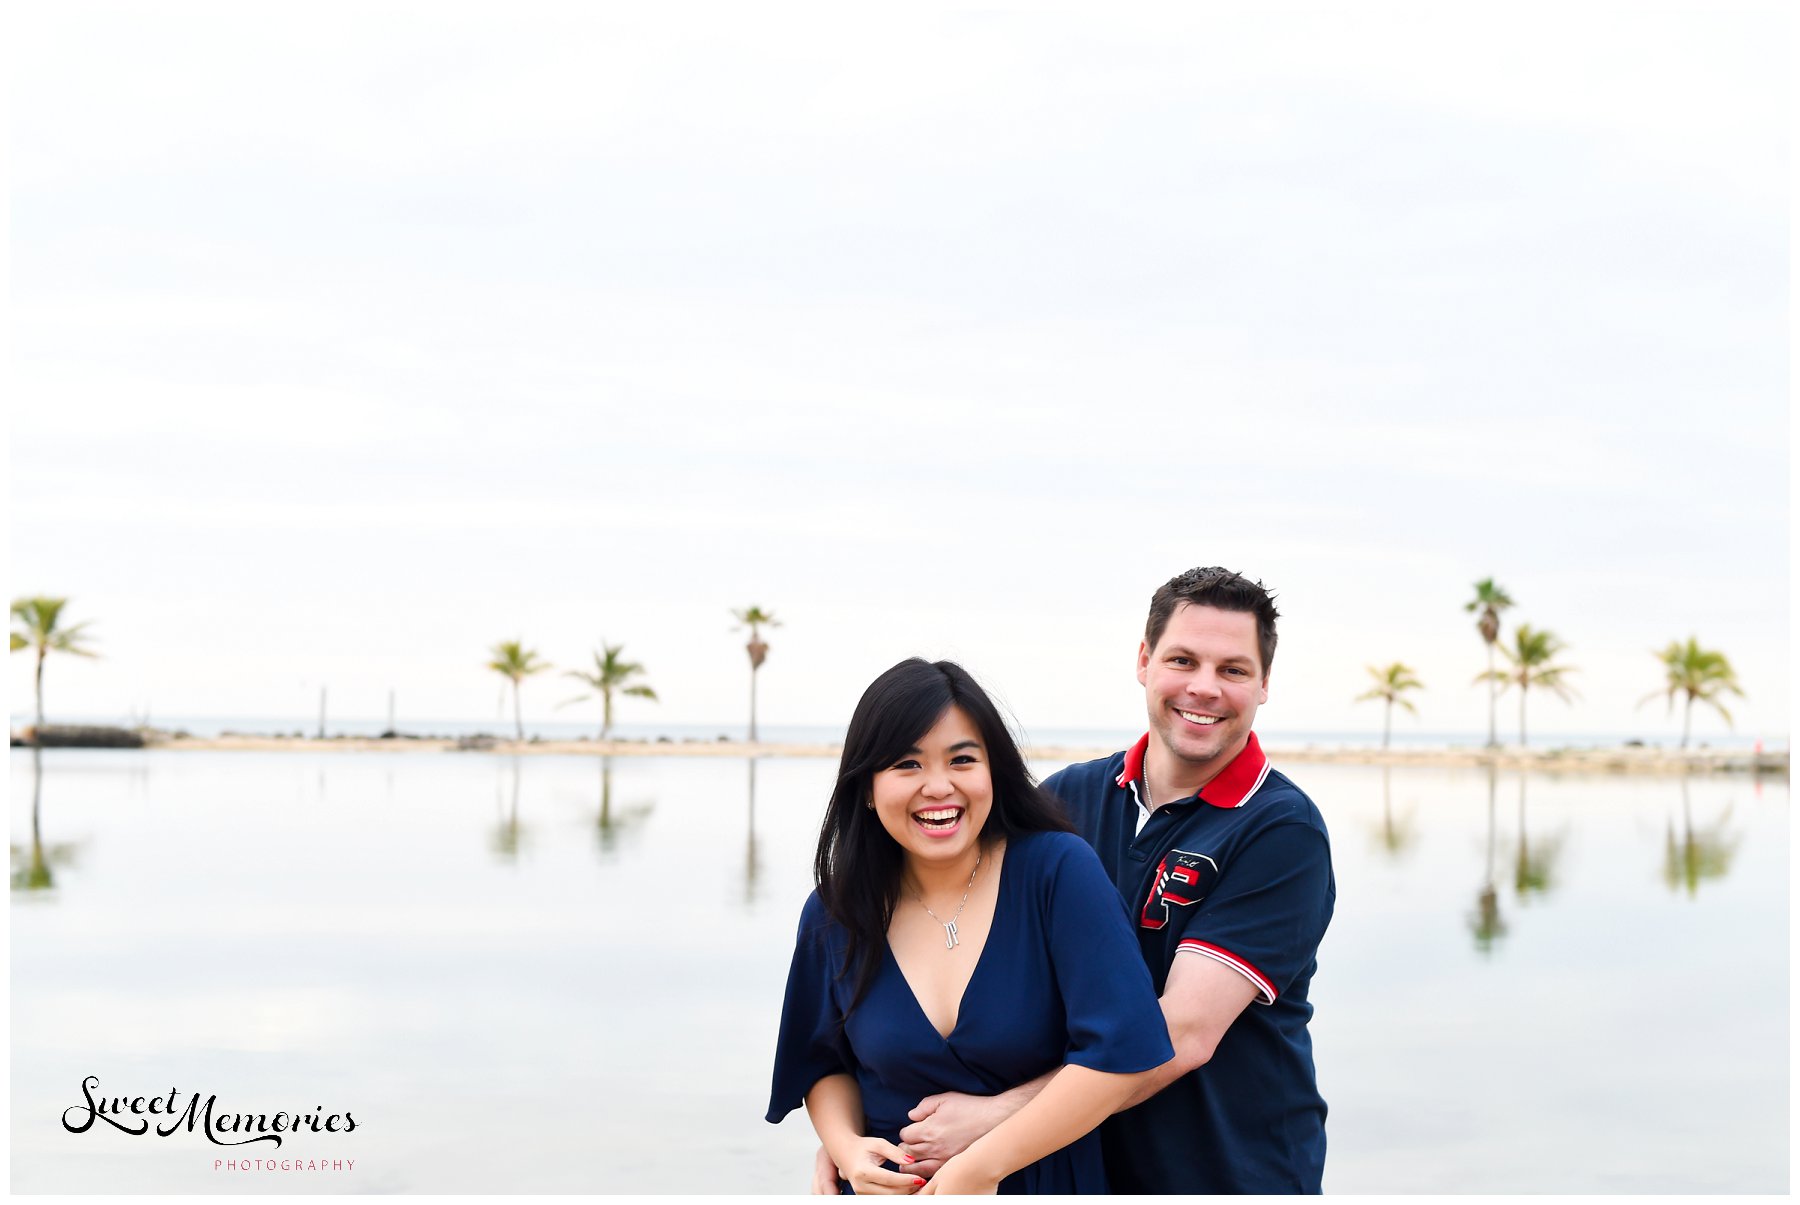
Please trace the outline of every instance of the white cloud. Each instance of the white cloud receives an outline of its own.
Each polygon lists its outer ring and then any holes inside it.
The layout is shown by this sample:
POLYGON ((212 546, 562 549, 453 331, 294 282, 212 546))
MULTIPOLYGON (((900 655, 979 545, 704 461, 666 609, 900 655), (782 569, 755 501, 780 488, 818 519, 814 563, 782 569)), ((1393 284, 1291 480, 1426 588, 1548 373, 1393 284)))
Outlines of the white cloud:
MULTIPOLYGON (((670 719, 720 719, 719 667, 742 660, 723 611, 755 597, 794 617, 764 696, 776 715, 831 723, 877 649, 951 648, 987 666, 1032 723, 1117 722, 1115 659, 1156 581, 1196 561, 1239 564, 1282 587, 1293 617, 1282 714, 1302 726, 1373 725, 1341 697, 1364 663, 1416 635, 1430 681, 1467 677, 1462 588, 1497 572, 1596 666, 1626 667, 1670 626, 1693 630, 1753 667, 1785 653, 1786 575, 1777 555, 1787 466, 1771 435, 1785 419, 1781 9, 1572 5, 1476 10, 1412 4, 1323 9, 1282 6, 779 7, 405 6, 62 5, 21 14, 13 150, 15 378, 12 526, 14 572, 107 620, 110 661, 64 678, 59 705, 111 713, 151 688, 189 710, 281 710, 303 676, 379 699, 390 684, 481 716, 493 695, 474 654, 514 632, 577 658, 601 630, 653 661, 670 719), (1664 576, 1730 578, 1731 589, 1656 590, 1664 576)), ((1636 679, 1564 716, 1572 730, 1635 724, 1636 679)), ((1786 723, 1786 682, 1767 676, 1752 694, 1753 723, 1786 723)), ((1479 698, 1434 696, 1442 728, 1480 723, 1479 698)))

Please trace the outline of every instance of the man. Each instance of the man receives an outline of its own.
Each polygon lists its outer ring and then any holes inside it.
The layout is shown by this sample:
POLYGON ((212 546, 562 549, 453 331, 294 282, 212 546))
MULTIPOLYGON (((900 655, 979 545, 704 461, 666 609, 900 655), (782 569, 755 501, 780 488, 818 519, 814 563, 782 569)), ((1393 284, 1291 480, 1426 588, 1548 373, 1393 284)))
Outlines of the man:
MULTIPOLYGON (((1326 828, 1315 806, 1290 780, 1270 768, 1252 729, 1275 652, 1277 610, 1262 585, 1214 566, 1185 572, 1155 592, 1138 658, 1138 679, 1145 689, 1150 731, 1130 750, 1059 771, 1044 784, 1064 802, 1082 835, 1094 846, 1126 902, 1161 1000, 1176 1055, 1102 1131, 1112 1190, 1122 1193, 1320 1193, 1326 1107, 1317 1090, 1307 1024, 1312 1010, 1307 998, 1318 945, 1330 920, 1335 894, 1326 828)), ((990 1099, 943 1093, 921 1102, 900 1138, 924 1175, 1031 1100, 1048 1076, 990 1099)), ((816 1190, 834 1179, 826 1165, 815 1174, 816 1190)))

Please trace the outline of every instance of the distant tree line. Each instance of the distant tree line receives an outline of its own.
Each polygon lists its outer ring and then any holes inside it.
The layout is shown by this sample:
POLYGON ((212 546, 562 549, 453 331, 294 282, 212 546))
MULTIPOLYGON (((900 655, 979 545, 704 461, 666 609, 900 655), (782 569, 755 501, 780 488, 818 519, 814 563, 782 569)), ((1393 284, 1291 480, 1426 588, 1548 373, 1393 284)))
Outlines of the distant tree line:
MULTIPOLYGON (((1488 747, 1498 747, 1497 704, 1499 695, 1515 687, 1519 690, 1519 741, 1526 741, 1526 706, 1531 689, 1546 690, 1567 702, 1576 695, 1566 680, 1576 668, 1558 662, 1567 646, 1551 631, 1521 623, 1504 642, 1502 614, 1515 606, 1512 596, 1491 577, 1478 581, 1464 611, 1477 615, 1476 628, 1487 650, 1488 668, 1473 680, 1489 686, 1488 747)), ((1677 698, 1683 699, 1682 748, 1689 746, 1694 705, 1699 702, 1716 710, 1730 727, 1734 720, 1722 701, 1724 695, 1745 696, 1726 654, 1702 647, 1695 636, 1653 652, 1664 669, 1664 686, 1646 696, 1638 706, 1663 696, 1671 713, 1677 698)), ((89 622, 66 623, 67 597, 35 596, 15 598, 11 605, 11 652, 30 651, 35 655, 34 689, 35 733, 44 729, 44 670, 48 654, 55 652, 91 658, 99 656, 90 645, 89 622)), ((600 740, 609 739, 613 727, 615 697, 659 701, 642 664, 624 659, 624 646, 602 642, 593 653, 593 668, 564 671, 590 689, 558 706, 598 699, 601 705, 600 740)), ((512 685, 516 738, 523 741, 522 686, 525 679, 555 668, 519 638, 491 646, 487 667, 512 685)), ((1408 693, 1424 689, 1414 669, 1399 661, 1366 668, 1374 684, 1354 701, 1384 702, 1383 749, 1389 746, 1393 707, 1418 712, 1408 693)), ((739 629, 750 632, 745 648, 751 667, 748 740, 757 742, 757 680, 770 648, 762 632, 783 625, 770 610, 755 605, 730 611, 739 629)))
MULTIPOLYGON (((1523 624, 1514 629, 1509 642, 1502 642, 1502 613, 1516 606, 1511 595, 1491 577, 1474 583, 1474 596, 1463 609, 1477 615, 1476 627, 1487 649, 1488 669, 1475 677, 1475 683, 1489 683, 1488 748, 1498 748, 1497 705, 1499 695, 1516 686, 1519 692, 1519 744, 1527 743, 1526 704, 1532 687, 1548 691, 1566 701, 1578 696, 1566 679, 1577 669, 1557 661, 1568 648, 1553 632, 1523 624), (1506 665, 1496 665, 1497 653, 1506 665)), ((1693 704, 1698 701, 1715 708, 1730 726, 1733 720, 1720 698, 1726 694, 1744 695, 1724 653, 1703 648, 1694 636, 1685 642, 1675 641, 1655 654, 1665 672, 1665 685, 1638 704, 1666 695, 1671 711, 1677 695, 1685 698, 1681 748, 1689 746, 1693 704)), ((1385 703, 1382 748, 1388 748, 1393 707, 1397 705, 1416 714, 1417 709, 1405 694, 1423 687, 1413 670, 1400 661, 1366 668, 1375 684, 1354 701, 1380 700, 1385 703)))

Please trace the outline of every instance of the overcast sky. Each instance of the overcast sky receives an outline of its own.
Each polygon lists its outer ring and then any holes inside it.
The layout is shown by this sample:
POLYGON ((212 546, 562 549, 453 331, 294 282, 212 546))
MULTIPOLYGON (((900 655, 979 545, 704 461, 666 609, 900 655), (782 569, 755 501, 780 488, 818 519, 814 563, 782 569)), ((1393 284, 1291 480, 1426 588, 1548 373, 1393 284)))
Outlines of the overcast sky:
MULTIPOLYGON (((394 688, 404 717, 492 719, 500 680, 483 669, 489 645, 516 636, 566 668, 606 637, 646 664, 663 704, 625 703, 621 719, 728 723, 744 713, 748 666, 728 609, 757 602, 783 619, 761 681, 763 723, 841 724, 867 680, 902 655, 955 656, 996 686, 1028 728, 1141 726, 1132 662, 1150 591, 1189 565, 1224 563, 1274 586, 1285 614, 1264 732, 1378 727, 1364 666, 1402 659, 1425 681, 1419 729, 1484 729, 1483 647, 1463 603, 1492 574, 1520 603, 1510 615, 1565 639, 1579 701, 1533 700, 1533 730, 1673 736, 1651 650, 1693 634, 1732 657, 1749 697, 1733 704, 1740 733, 1784 736, 1788 720, 1787 19, 1780 5, 1028 5, 162 4, 27 5, 13 12, 11 593, 70 595, 106 658, 50 667, 51 714, 308 715, 328 683, 336 714, 380 717, 394 688)), ((526 715, 571 720, 565 681, 529 681, 526 715)), ((12 657, 11 710, 30 710, 29 658, 12 657)))

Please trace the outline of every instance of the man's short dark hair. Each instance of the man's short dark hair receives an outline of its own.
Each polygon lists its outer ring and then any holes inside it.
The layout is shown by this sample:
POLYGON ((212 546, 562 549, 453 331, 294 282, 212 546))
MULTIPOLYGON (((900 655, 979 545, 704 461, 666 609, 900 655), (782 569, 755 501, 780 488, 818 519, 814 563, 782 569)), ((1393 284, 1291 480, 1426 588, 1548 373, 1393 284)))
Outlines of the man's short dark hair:
POLYGON ((1277 642, 1276 621, 1279 615, 1274 603, 1274 596, 1258 581, 1252 581, 1233 571, 1214 566, 1192 569, 1172 578, 1157 590, 1152 598, 1145 633, 1146 646, 1154 650, 1170 618, 1182 603, 1253 614, 1256 618, 1262 674, 1266 677, 1270 671, 1277 642))

